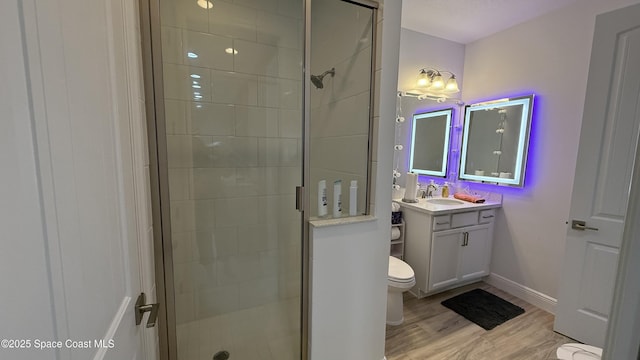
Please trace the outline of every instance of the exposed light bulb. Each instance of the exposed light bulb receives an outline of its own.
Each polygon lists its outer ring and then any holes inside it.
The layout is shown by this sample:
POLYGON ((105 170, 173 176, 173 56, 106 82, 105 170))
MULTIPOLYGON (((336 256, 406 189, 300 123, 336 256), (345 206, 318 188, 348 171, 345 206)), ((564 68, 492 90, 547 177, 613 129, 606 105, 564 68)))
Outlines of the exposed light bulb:
POLYGON ((396 122, 399 123, 403 123, 405 122, 405 118, 401 116, 400 116, 396 118, 396 122))
POLYGON ((187 56, 188 58, 192 58, 193 59, 198 58, 198 55, 196 53, 192 52, 187 52, 187 56))
POLYGON ((395 145, 394 148, 396 150, 401 150, 403 149, 403 145, 399 144, 397 145, 395 145))
POLYGON ((209 9, 213 8, 213 4, 212 1, 204 0, 197 0, 197 5, 204 9, 209 9))
POLYGON ((238 54, 238 51, 236 49, 229 47, 231 48, 226 48, 225 51, 227 54, 238 54))
POLYGON ((196 79, 202 78, 201 77, 201 76, 197 74, 191 74, 190 77, 196 79))

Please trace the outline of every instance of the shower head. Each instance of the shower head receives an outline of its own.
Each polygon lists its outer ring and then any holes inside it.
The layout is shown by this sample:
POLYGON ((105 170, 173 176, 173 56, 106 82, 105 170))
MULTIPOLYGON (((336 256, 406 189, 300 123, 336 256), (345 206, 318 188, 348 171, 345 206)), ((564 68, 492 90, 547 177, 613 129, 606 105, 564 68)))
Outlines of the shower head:
POLYGON ((323 78, 328 74, 332 76, 333 78, 335 75, 335 67, 331 69, 326 71, 320 75, 311 75, 310 77, 311 81, 317 89, 322 89, 323 87, 323 78))

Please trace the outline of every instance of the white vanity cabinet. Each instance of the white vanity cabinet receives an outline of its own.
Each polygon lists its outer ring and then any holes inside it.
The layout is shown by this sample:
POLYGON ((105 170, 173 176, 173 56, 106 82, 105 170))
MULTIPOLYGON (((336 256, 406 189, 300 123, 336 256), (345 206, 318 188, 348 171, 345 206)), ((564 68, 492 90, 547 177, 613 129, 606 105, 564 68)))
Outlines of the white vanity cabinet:
POLYGON ((459 229, 433 232, 432 239, 427 291, 437 290, 443 288, 447 288, 451 285, 482 277, 488 275, 492 240, 490 236, 491 230, 489 225, 482 225, 459 229))
POLYGON ((405 223, 405 261, 413 268, 416 278, 416 286, 410 291, 419 298, 448 289, 475 281, 489 274, 494 222, 497 205, 476 206, 464 207, 448 211, 444 209, 433 211, 427 211, 418 205, 402 204, 405 223))

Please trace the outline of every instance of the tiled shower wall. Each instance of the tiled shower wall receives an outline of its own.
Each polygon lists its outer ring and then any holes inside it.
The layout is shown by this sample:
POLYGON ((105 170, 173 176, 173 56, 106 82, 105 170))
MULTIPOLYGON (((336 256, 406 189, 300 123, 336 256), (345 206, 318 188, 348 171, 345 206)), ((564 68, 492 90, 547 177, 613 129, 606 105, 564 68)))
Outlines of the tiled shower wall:
POLYGON ((295 209, 295 186, 301 184, 302 82, 302 0, 215 0, 211 9, 203 9, 193 0, 161 0, 162 44, 171 213, 176 310, 178 324, 293 298, 300 296, 300 215, 295 209))
POLYGON ((317 89, 312 85, 310 90, 311 114, 310 122, 311 128, 311 183, 309 187, 311 191, 311 215, 317 215, 317 191, 318 181, 323 179, 327 181, 327 193, 329 202, 328 213, 331 217, 333 197, 333 181, 342 179, 342 215, 347 216, 349 212, 349 188, 351 180, 358 180, 358 215, 365 212, 368 157, 371 64, 372 58, 372 10, 365 7, 338 1, 314 1, 312 5, 311 18, 311 73, 317 75, 335 67, 335 78, 328 75, 324 78, 324 89, 317 89))

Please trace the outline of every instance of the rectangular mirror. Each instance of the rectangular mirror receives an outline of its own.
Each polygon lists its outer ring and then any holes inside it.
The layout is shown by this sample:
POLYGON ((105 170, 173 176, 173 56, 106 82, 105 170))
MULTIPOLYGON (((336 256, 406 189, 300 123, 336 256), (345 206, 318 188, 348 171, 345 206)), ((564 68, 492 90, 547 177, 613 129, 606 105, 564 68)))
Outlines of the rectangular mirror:
POLYGON ((465 106, 465 114, 459 174, 459 179, 501 184, 522 187, 524 183, 525 172, 534 95, 502 99, 469 105, 465 106))
POLYGON ((442 177, 446 177, 447 171, 447 162, 449 146, 452 111, 454 109, 450 109, 439 110, 416 114, 413 116, 411 149, 410 156, 410 171, 418 174, 442 177))

